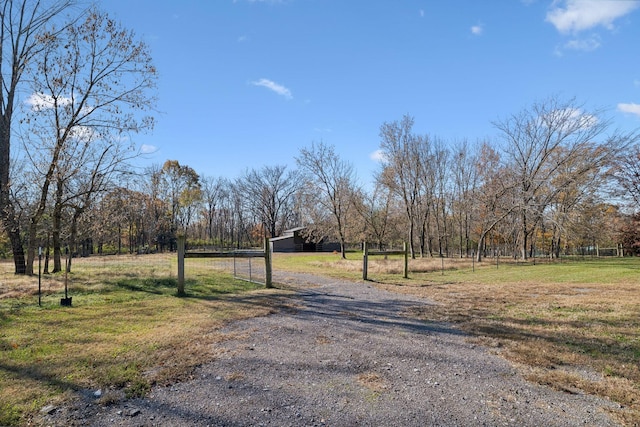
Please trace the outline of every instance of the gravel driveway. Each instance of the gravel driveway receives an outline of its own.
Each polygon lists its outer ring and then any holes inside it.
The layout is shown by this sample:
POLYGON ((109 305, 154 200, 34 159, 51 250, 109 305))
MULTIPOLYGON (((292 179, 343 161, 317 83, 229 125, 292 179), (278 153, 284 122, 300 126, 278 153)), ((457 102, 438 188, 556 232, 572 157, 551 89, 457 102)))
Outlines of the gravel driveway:
POLYGON ((280 274, 274 280, 294 286, 300 292, 294 299, 297 309, 265 317, 233 322, 224 331, 239 338, 225 342, 228 351, 221 357, 199 368, 193 380, 168 387, 155 387, 146 398, 130 400, 105 407, 85 402, 82 407, 57 411, 47 418, 50 425, 133 426, 518 426, 616 426, 603 409, 612 406, 611 402, 589 396, 558 392, 524 381, 508 362, 483 347, 469 343, 465 335, 448 324, 422 322, 403 316, 407 309, 432 302, 380 290, 367 283, 355 283, 306 275, 280 274))

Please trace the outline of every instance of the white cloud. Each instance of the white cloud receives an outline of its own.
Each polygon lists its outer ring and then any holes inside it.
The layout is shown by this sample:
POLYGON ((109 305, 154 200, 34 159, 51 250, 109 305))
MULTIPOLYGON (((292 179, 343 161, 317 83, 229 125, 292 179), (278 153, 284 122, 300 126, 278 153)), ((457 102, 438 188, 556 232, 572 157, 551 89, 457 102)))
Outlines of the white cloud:
POLYGON ((640 104, 630 103, 619 103, 617 107, 620 112, 636 115, 640 118, 640 104))
POLYGON ((562 0, 554 2, 555 7, 546 14, 546 21, 551 23, 559 32, 566 33, 575 33, 596 27, 602 26, 608 29, 613 29, 615 20, 631 12, 640 5, 640 1, 635 0, 621 1, 585 0, 562 0), (557 6, 560 2, 561 6, 557 6))
POLYGON ((574 108, 563 110, 563 114, 568 114, 568 121, 569 125, 576 125, 584 129, 594 127, 599 121, 598 117, 587 113, 583 113, 582 110, 574 108))
POLYGON ((591 114, 585 113, 581 110, 576 108, 569 108, 565 109, 560 109, 551 111, 548 113, 539 117, 540 125, 558 130, 559 129, 567 131, 571 131, 577 129, 588 129, 598 124, 599 121, 597 117, 591 114))
MULTIPOLYGON (((41 93, 32 93, 25 101, 26 104, 31 107, 32 110, 37 111, 41 111, 47 109, 53 108, 56 101, 52 96, 41 93)), ((57 102, 59 106, 69 105, 72 102, 70 98, 61 97, 57 99, 57 102)))
POLYGON ((371 160, 382 163, 386 161, 387 160, 383 150, 379 149, 369 154, 369 156, 371 160))
POLYGON ((601 39, 596 33, 587 38, 577 39, 571 40, 564 45, 565 49, 573 50, 586 51, 592 51, 600 47, 601 43, 601 39))
POLYGON ((142 144, 140 148, 140 153, 143 154, 151 154, 157 151, 157 147, 154 147, 156 146, 146 144, 142 144))
POLYGON ((293 97, 291 91, 287 88, 275 82, 268 79, 263 78, 259 80, 250 83, 256 86, 261 86, 267 88, 280 95, 288 99, 292 99, 293 97))
POLYGON ((483 26, 481 25, 475 25, 470 28, 472 34, 477 35, 481 35, 483 32, 483 26))
POLYGON ((89 143, 99 138, 99 134, 95 130, 95 129, 90 127, 84 126, 74 126, 71 130, 69 137, 78 141, 89 143))

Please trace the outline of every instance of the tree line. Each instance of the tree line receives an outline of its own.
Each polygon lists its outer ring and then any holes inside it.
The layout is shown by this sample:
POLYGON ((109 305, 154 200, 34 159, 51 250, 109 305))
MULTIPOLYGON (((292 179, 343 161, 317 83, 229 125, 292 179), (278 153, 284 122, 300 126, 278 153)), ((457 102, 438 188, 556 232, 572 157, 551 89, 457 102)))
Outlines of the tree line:
POLYGON ((495 123, 498 137, 491 141, 446 141, 434 136, 414 133, 414 118, 408 115, 381 125, 379 147, 382 160, 370 187, 360 185, 353 165, 338 156, 334 146, 316 141, 298 152, 295 169, 280 165, 247 170, 236 179, 200 176, 194 170, 172 159, 138 177, 139 188, 129 185, 108 191, 91 213, 95 225, 100 224, 100 234, 87 223, 87 234, 100 248, 106 245, 121 252, 123 235, 129 251, 170 250, 178 232, 186 234, 190 244, 232 249, 260 245, 264 237, 276 237, 292 227, 305 226, 305 237, 314 242, 326 237, 340 243, 344 258, 347 246, 367 241, 382 249, 408 242, 411 256, 478 257, 497 254, 525 259, 534 256, 558 257, 596 247, 617 247, 622 243, 629 252, 638 250, 637 235, 633 232, 640 193, 638 132, 617 132, 602 111, 589 111, 575 101, 550 97, 495 123))
POLYGON ((275 237, 291 227, 305 226, 305 236, 310 242, 328 238, 340 243, 343 258, 348 245, 367 241, 381 248, 409 245, 411 256, 476 256, 498 255, 526 258, 543 254, 554 258, 589 247, 623 245, 632 252, 640 246, 637 209, 640 202, 639 133, 618 131, 603 110, 590 110, 575 100, 551 96, 493 123, 497 137, 478 141, 448 141, 433 135, 415 133, 412 115, 381 124, 379 133, 380 165, 368 186, 361 185, 353 165, 340 157, 332 145, 317 141, 298 151, 294 167, 275 165, 245 170, 238 179, 205 176, 173 159, 138 172, 130 164, 140 155, 132 144, 131 135, 152 130, 157 73, 147 46, 97 8, 80 9, 74 1, 6 0, 0 11, 3 26, 0 35, 2 89, 0 93, 0 213, 3 230, 0 251, 13 258, 17 274, 32 274, 38 248, 45 248, 45 271, 61 272, 63 252, 76 254, 142 252, 174 250, 178 234, 186 234, 189 244, 221 248, 241 248, 260 244, 265 236, 275 237))

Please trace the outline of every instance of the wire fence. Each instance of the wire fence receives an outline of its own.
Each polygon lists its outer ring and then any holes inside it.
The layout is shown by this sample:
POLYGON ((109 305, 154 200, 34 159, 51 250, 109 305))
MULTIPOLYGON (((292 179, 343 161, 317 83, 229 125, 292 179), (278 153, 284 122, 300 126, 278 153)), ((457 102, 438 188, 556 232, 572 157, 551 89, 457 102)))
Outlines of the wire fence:
POLYGON ((88 293, 102 292, 106 287, 122 285, 134 279, 166 284, 177 279, 177 265, 175 252, 163 254, 135 255, 103 255, 68 259, 64 257, 61 261, 61 271, 54 272, 53 259, 48 264, 44 258, 36 259, 33 267, 34 275, 16 275, 13 262, 9 260, 0 261, 0 307, 12 307, 16 305, 29 304, 32 296, 38 305, 55 302, 58 298, 79 292, 88 293), (70 263, 69 272, 65 267, 70 263))

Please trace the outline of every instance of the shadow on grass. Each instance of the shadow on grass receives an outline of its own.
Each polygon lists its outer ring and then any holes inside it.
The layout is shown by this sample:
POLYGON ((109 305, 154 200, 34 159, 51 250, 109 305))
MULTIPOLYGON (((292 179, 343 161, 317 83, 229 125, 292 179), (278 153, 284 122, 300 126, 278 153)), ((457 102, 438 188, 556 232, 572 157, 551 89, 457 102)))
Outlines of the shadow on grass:
POLYGON ((182 298, 190 298, 206 300, 214 300, 226 295, 238 294, 261 288, 261 285, 242 281, 235 281, 236 283, 206 281, 191 279, 185 280, 185 290, 183 294, 178 293, 178 282, 177 278, 123 278, 111 283, 117 288, 133 292, 138 292, 156 295, 165 295, 174 296, 182 298))
MULTIPOLYGON (((504 318, 500 323, 486 322, 480 322, 470 328, 479 335, 487 335, 517 342, 527 342, 548 343, 553 346, 566 348, 571 352, 588 355, 593 358, 614 361, 620 365, 630 364, 635 367, 640 361, 640 343, 637 333, 625 330, 631 322, 623 319, 617 322, 608 322, 621 329, 619 331, 613 330, 588 333, 592 327, 593 322, 567 321, 543 319, 527 320, 512 318, 504 318), (535 330, 530 329, 532 325, 536 326, 535 330)), ((539 345, 531 348, 533 353, 539 352, 539 345)), ((629 378, 637 382, 640 378, 629 378)))
POLYGON ((159 295, 165 295, 176 291, 177 287, 177 280, 173 278, 148 278, 144 279, 138 278, 126 278, 117 280, 114 284, 116 287, 134 292, 141 292, 159 295))
MULTIPOLYGON (((48 387, 63 390, 70 390, 77 392, 81 389, 80 385, 45 373, 46 365, 41 368, 31 365, 27 367, 22 367, 16 366, 0 361, 0 374, 20 379, 35 381, 43 384, 48 387)), ((22 425, 23 411, 20 404, 0 401, 0 424, 9 426, 14 425, 22 425)))
POLYGON ((0 370, 16 377, 28 378, 36 381, 45 383, 51 386, 56 387, 62 390, 72 390, 76 391, 82 389, 79 385, 73 382, 67 381, 46 373, 43 371, 48 367, 43 365, 42 370, 36 366, 30 365, 27 367, 20 367, 0 362, 0 370))

